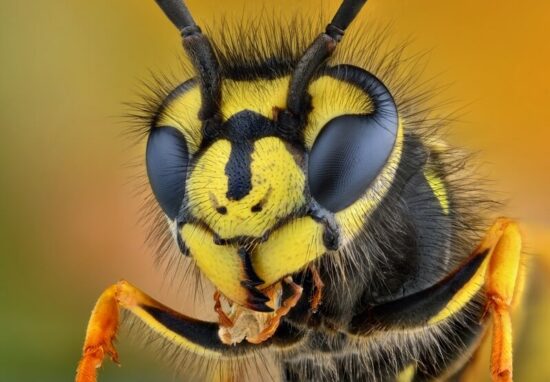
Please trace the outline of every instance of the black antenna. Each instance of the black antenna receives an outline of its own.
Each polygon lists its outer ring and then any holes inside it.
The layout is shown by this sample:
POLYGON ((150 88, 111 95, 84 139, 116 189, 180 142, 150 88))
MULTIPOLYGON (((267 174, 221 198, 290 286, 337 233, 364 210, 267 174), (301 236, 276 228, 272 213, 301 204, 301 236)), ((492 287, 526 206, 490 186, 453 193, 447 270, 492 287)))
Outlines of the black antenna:
POLYGON ((200 81, 201 97, 201 108, 199 112, 199 119, 205 122, 215 120, 219 118, 219 107, 221 99, 221 78, 219 64, 210 42, 193 19, 187 7, 182 0, 156 0, 156 2, 170 20, 178 29, 182 36, 184 48, 197 72, 200 81))
POLYGON ((295 118, 301 115, 308 106, 309 102, 308 98, 307 89, 312 78, 319 67, 327 58, 331 56, 338 42, 340 42, 346 29, 355 18, 367 0, 343 0, 343 1, 336 14, 326 28, 325 32, 319 35, 308 48, 300 59, 294 71, 290 82, 287 100, 287 109, 291 114, 295 118))

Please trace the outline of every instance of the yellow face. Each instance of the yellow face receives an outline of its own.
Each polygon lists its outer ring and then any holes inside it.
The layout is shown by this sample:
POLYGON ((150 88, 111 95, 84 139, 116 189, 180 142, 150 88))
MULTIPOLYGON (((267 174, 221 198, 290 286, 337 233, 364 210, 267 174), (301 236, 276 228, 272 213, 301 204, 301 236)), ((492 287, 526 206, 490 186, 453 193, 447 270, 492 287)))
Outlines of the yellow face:
POLYGON ((189 209, 192 215, 202 221, 222 239, 230 239, 242 236, 260 238, 279 222, 304 205, 305 177, 299 162, 302 158, 298 152, 277 137, 264 137, 253 142, 250 167, 251 173, 251 187, 247 194, 238 200, 228 196, 229 180, 225 170, 232 150, 231 143, 224 139, 214 142, 198 160, 188 178, 189 209))
MULTIPOLYGON (((260 290, 277 282, 286 276, 304 269, 321 256, 343 247, 357 235, 371 211, 385 194, 394 175, 401 153, 402 130, 399 122, 394 145, 377 175, 359 197, 347 206, 331 212, 315 201, 311 194, 308 179, 308 163, 311 151, 320 133, 329 122, 340 116, 370 115, 374 108, 373 101, 365 90, 348 81, 326 75, 318 78, 310 84, 311 108, 299 142, 286 140, 277 130, 277 112, 285 107, 289 77, 267 80, 243 81, 223 80, 221 112, 223 119, 219 137, 205 144, 203 140, 202 124, 197 118, 201 100, 198 86, 191 84, 174 93, 161 109, 155 129, 176 129, 185 143, 184 153, 189 159, 183 171, 185 175, 181 189, 184 196, 180 206, 169 217, 175 221, 182 241, 200 269, 226 297, 235 302, 262 311, 262 305, 251 292, 251 288, 260 290), (253 287, 246 281, 256 281, 253 287)), ((159 200, 159 188, 152 187, 159 200)))

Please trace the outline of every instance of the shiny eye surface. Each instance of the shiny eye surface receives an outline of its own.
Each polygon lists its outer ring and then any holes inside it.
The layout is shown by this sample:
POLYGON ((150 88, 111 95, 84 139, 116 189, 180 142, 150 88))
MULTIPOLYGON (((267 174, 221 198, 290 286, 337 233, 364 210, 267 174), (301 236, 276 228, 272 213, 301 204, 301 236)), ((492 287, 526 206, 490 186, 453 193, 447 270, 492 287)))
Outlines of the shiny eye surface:
POLYGON ((331 212, 337 212, 349 206, 361 196, 381 171, 388 159, 394 146, 396 135, 395 129, 387 129, 384 122, 370 116, 358 116, 344 115, 331 120, 323 129, 316 140, 311 151, 308 170, 310 191, 316 201, 331 212))
POLYGON ((373 101, 374 109, 373 113, 362 115, 343 115, 332 119, 321 130, 313 145, 309 156, 308 173, 308 179, 311 195, 322 206, 332 212, 337 212, 351 205, 362 196, 384 167, 388 160, 395 144, 398 131, 398 119, 396 107, 390 93, 381 82, 368 72, 355 70, 354 75, 358 77, 356 83, 368 93, 373 101))
POLYGON ((183 134, 178 130, 172 127, 157 127, 152 129, 148 138, 146 153, 146 164, 149 181, 156 199, 165 213, 170 219, 174 219, 177 215, 182 204, 185 191, 185 185, 188 163, 189 159, 187 145, 183 134))

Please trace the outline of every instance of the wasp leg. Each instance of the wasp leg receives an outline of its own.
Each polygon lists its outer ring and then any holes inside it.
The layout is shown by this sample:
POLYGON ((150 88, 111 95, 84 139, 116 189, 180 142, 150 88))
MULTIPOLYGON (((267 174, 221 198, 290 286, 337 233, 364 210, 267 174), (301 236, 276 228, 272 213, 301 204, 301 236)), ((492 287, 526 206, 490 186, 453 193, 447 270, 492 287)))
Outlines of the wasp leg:
POLYGON ((521 268, 521 237, 517 225, 513 222, 503 219, 503 231, 496 245, 490 260, 487 274, 486 289, 488 300, 488 308, 491 313, 493 321, 493 337, 491 357, 491 372, 493 380, 503 382, 512 380, 512 339, 511 306, 515 295, 521 268))
MULTIPOLYGON (((486 313, 491 313, 493 328, 491 358, 491 374, 493 381, 504 382, 512 381, 513 362, 511 308, 515 298, 519 296, 523 279, 523 271, 521 260, 522 239, 517 224, 508 218, 499 218, 491 228, 482 242, 478 247, 476 252, 490 251, 483 265, 484 275, 485 293, 487 297, 486 313)), ((464 305, 462 301, 468 298, 464 296, 459 296, 460 290, 446 307, 449 312, 439 314, 431 319, 431 323, 437 322, 452 314, 464 305)))
POLYGON ((492 246, 491 256, 487 260, 488 264, 485 276, 485 291, 487 298, 485 314, 491 313, 493 328, 492 335, 491 366, 491 374, 493 381, 506 382, 512 381, 513 363, 513 346, 511 311, 513 304, 520 296, 524 279, 524 272, 521 261, 521 236, 517 224, 509 219, 501 218, 491 228, 480 248, 492 246))
POLYGON ((272 337, 279 326, 282 318, 297 304, 302 295, 303 290, 301 286, 295 283, 289 275, 283 280, 290 285, 293 291, 293 294, 283 302, 281 306, 276 311, 274 316, 270 320, 268 326, 255 336, 253 337, 247 338, 247 341, 254 344, 258 344, 263 342, 272 337))
POLYGON ((491 313, 493 320, 493 338, 491 358, 491 372, 493 380, 503 382, 512 380, 512 349, 511 306, 519 292, 522 278, 521 253, 521 237, 517 224, 507 218, 499 218, 489 230, 484 239, 462 266, 433 286, 417 293, 383 304, 368 307, 354 316, 350 325, 350 332, 354 334, 362 334, 372 331, 415 327, 439 323, 457 314, 484 288, 488 301, 486 311, 491 313))
POLYGON ((229 327, 233 327, 234 325, 233 321, 230 319, 223 309, 221 302, 221 294, 217 289, 214 293, 213 297, 215 302, 214 309, 218 315, 219 322, 220 326, 229 327))
POLYGON ((311 299, 311 303, 310 308, 312 313, 317 313, 318 308, 322 301, 322 295, 324 284, 322 280, 316 267, 312 265, 311 269, 314 286, 314 293, 311 299))
POLYGON ((106 289, 99 298, 92 312, 88 325, 82 355, 77 369, 76 382, 95 382, 97 378, 97 370, 101 365, 105 356, 109 356, 113 361, 118 362, 118 356, 113 344, 117 331, 119 323, 120 308, 125 309, 137 317, 154 331, 173 343, 193 353, 211 358, 219 358, 243 353, 253 345, 228 346, 222 343, 218 336, 218 323, 200 321, 181 314, 163 305, 156 301, 125 281, 121 281, 106 289))
POLYGON ((93 310, 87 329, 82 356, 78 365, 76 378, 76 382, 91 382, 96 381, 96 370, 100 367, 105 356, 108 355, 114 362, 118 363, 118 355, 112 343, 116 335, 119 319, 119 312, 115 296, 117 291, 115 287, 110 287, 99 298, 93 310))

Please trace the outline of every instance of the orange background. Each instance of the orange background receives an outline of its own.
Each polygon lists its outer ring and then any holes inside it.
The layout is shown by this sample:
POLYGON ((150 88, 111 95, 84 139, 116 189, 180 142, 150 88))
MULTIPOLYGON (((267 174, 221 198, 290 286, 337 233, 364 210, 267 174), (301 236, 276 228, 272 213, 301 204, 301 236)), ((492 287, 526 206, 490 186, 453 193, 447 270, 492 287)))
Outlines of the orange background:
MULTIPOLYGON (((129 136, 121 134, 128 125, 121 117, 129 110, 123 103, 137 100, 141 79, 151 79, 150 71, 164 73, 177 67, 181 48, 178 35, 152 1, 118 0, 72 1, 68 0, 4 1, 0 3, 0 331, 0 381, 51 381, 70 380, 79 354, 89 311, 102 288, 124 276, 173 306, 204 317, 207 312, 188 303, 190 292, 167 280, 163 271, 154 267, 153 249, 142 244, 147 231, 140 223, 141 197, 131 197, 133 185, 123 164, 143 153, 143 146, 131 146, 129 136)), ((550 242, 550 203, 548 199, 550 156, 550 106, 550 49, 548 29, 550 24, 550 2, 537 0, 511 1, 370 0, 361 18, 380 25, 391 24, 394 42, 412 38, 410 52, 430 52, 425 77, 450 86, 444 96, 458 101, 448 108, 461 108, 460 120, 455 124, 448 140, 476 152, 500 199, 510 200, 501 212, 521 220, 527 237, 527 251, 535 256, 547 254, 550 242)), ((550 332, 543 317, 550 317, 548 293, 544 290, 534 293, 529 305, 533 312, 519 348, 517 371, 519 381, 541 381, 550 379, 550 332)), ((337 1, 250 1, 188 0, 188 4, 200 24, 207 25, 224 13, 228 18, 253 17, 264 7, 288 15, 303 13, 314 16, 318 9, 329 15, 336 9, 337 1)), ((144 381, 170 379, 170 367, 155 359, 154 351, 123 335, 120 344, 123 369, 107 364, 102 381, 144 381)))

